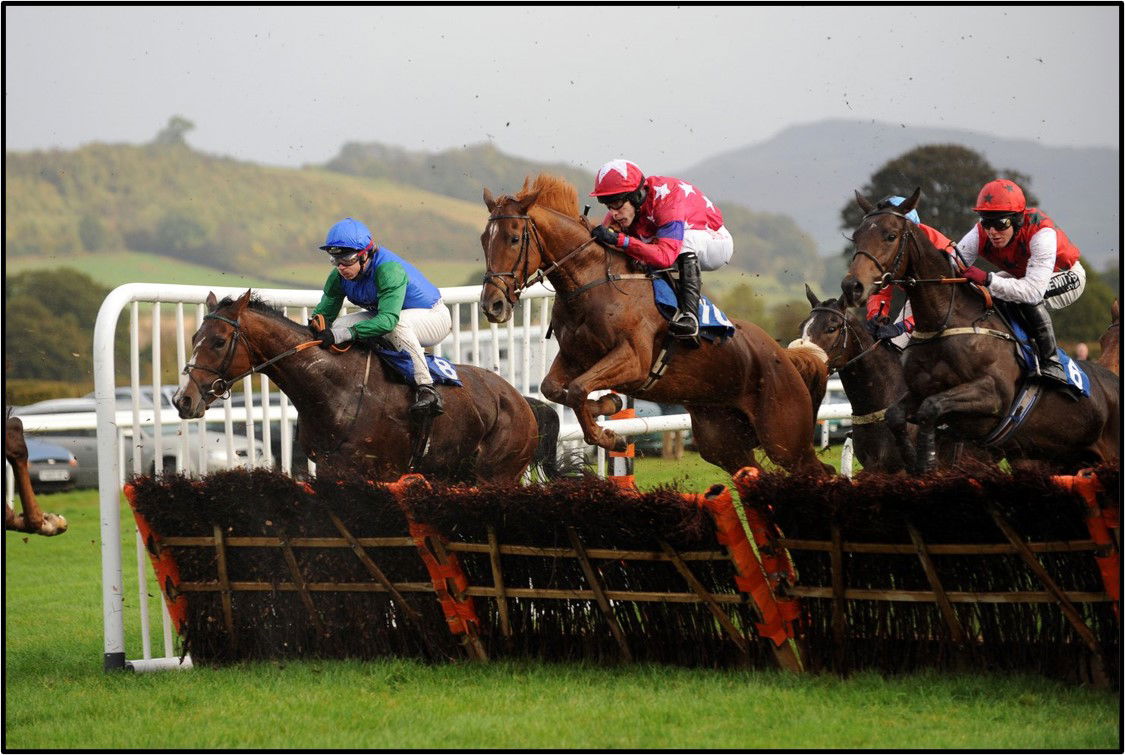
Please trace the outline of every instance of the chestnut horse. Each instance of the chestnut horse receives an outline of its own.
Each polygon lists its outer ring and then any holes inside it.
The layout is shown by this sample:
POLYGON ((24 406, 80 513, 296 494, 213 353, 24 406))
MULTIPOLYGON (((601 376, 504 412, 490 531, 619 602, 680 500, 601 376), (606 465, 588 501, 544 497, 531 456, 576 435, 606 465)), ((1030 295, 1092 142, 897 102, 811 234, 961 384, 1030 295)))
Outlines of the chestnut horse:
MULTIPOLYGON (((262 301, 252 298, 249 290, 237 300, 207 297, 209 313, 192 339, 193 350, 185 378, 173 400, 183 419, 197 418, 238 379, 252 371, 265 373, 288 397, 300 415, 299 436, 303 450, 318 466, 318 473, 340 476, 362 472, 368 480, 389 481, 411 471, 412 437, 408 417, 411 388, 400 380, 393 380, 380 359, 365 347, 354 347, 344 353, 324 350, 310 340, 309 330, 262 301)), ((439 386, 446 412, 434 419, 429 449, 412 470, 439 479, 472 482, 517 482, 532 460, 537 444, 537 422, 531 406, 517 390, 493 372, 466 365, 456 365, 462 387, 439 386)))
MULTIPOLYGON (((903 363, 908 391, 902 403, 906 418, 918 424, 916 471, 928 471, 935 461, 934 434, 937 425, 944 422, 961 438, 979 442, 986 439, 1007 415, 1023 379, 1010 329, 992 310, 984 297, 967 283, 950 281, 951 258, 935 247, 905 217, 918 203, 920 188, 898 207, 879 209, 856 191, 857 202, 866 214, 852 236, 856 251, 841 285, 848 303, 861 306, 879 288, 894 283, 905 286, 916 323, 903 363)), ((1120 457, 1120 379, 1094 361, 1082 364, 1090 381, 1090 396, 1074 401, 1054 389, 1045 389, 1024 423, 996 444, 1014 466, 1037 462, 1064 473, 1101 463, 1117 463, 1120 457)))
POLYGON ((609 388, 626 395, 684 405, 691 417, 692 430, 702 458, 732 473, 745 466, 758 466, 753 450, 760 445, 770 460, 789 470, 821 475, 825 470, 813 451, 812 437, 816 410, 828 373, 820 360, 803 353, 790 355, 755 324, 734 320, 734 337, 689 348, 675 344, 663 375, 642 391, 664 342, 668 324, 656 309, 650 274, 642 273, 623 252, 602 247, 591 239, 589 227, 578 214, 577 191, 567 181, 553 176, 539 175, 532 186, 529 179, 517 196, 494 197, 486 187, 483 198, 491 214, 480 238, 488 267, 479 305, 490 322, 507 322, 523 289, 538 277, 548 279, 556 290, 551 325, 560 349, 540 387, 546 398, 574 409, 587 443, 611 450, 624 450, 626 439, 596 425, 595 415, 615 413, 621 400, 613 394, 596 401, 587 399, 590 392, 609 388))
POLYGON ((11 409, 9 409, 6 424, 4 454, 13 471, 23 513, 17 515, 11 507, 5 504, 5 529, 47 536, 62 534, 67 530, 68 524, 64 516, 41 511, 32 488, 28 465, 28 452, 21 419, 10 415, 11 409))

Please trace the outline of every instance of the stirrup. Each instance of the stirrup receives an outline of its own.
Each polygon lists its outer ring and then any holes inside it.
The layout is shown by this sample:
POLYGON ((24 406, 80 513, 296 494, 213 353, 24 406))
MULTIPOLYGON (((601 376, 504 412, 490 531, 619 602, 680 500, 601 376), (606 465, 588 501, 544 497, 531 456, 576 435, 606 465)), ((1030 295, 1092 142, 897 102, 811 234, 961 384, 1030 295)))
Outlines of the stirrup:
POLYGON ((432 385, 423 385, 418 387, 418 393, 415 402, 410 406, 409 410, 410 414, 435 416, 445 413, 440 396, 432 385))

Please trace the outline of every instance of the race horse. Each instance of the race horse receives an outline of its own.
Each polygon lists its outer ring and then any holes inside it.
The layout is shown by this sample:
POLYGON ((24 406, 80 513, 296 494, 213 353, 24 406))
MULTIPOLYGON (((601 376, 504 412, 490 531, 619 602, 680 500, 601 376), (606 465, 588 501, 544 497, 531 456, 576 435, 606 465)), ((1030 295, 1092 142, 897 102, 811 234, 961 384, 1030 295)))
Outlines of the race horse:
POLYGON ((22 514, 16 514, 12 507, 5 503, 5 529, 47 536, 52 536, 64 533, 69 526, 64 516, 48 512, 44 512, 40 509, 32 487, 28 465, 28 452, 22 422, 18 417, 12 417, 9 409, 6 419, 5 446, 5 458, 12 468, 18 494, 21 502, 22 514))
POLYGON ((935 463, 934 433, 937 425, 944 422, 961 439, 996 446, 1014 467, 1038 466, 1065 473, 1101 463, 1116 463, 1120 457, 1120 379, 1095 362, 1082 363, 1090 382, 1090 396, 1072 400, 1055 389, 1046 389, 1021 425, 997 438, 994 432, 1007 417, 1023 380, 1010 327, 992 308, 990 297, 950 273, 960 262, 916 232, 905 215, 918 205, 920 188, 898 207, 878 209, 857 191, 857 203, 866 214, 851 237, 856 250, 840 286, 849 305, 863 305, 871 294, 888 284, 904 285, 916 324, 902 362, 908 391, 901 404, 907 419, 919 425, 915 472, 929 471, 935 463))
MULTIPOLYGON (((849 309, 843 296, 821 301, 806 283, 806 296, 812 306, 809 316, 800 324, 800 336, 790 347, 802 342, 815 344, 825 351, 829 373, 837 373, 853 410, 851 432, 855 453, 865 472, 897 473, 914 466, 914 442, 917 426, 907 422, 899 403, 907 391, 900 351, 896 345, 874 339, 855 310, 849 309)), ((950 466, 971 459, 991 463, 991 455, 981 449, 966 450, 962 442, 950 439, 939 432, 936 439, 939 465, 950 466)))
POLYGON ((587 443, 611 450, 624 450, 627 439, 597 425, 594 416, 614 413, 621 408, 621 399, 613 393, 596 400, 587 399, 591 392, 609 388, 625 395, 685 405, 701 457, 731 473, 746 466, 759 467, 753 450, 760 445, 769 459, 788 470, 820 475, 826 472, 813 451, 812 438, 815 415, 828 375, 822 361, 802 350, 789 354, 758 326, 734 320, 735 335, 691 348, 666 340, 667 323, 655 306, 651 271, 643 270, 620 251, 599 246, 591 237, 589 224, 578 213, 576 188, 561 178, 541 173, 533 182, 528 177, 518 195, 494 197, 486 187, 483 199, 490 213, 481 240, 487 267, 479 305, 490 323, 507 322, 523 289, 544 277, 556 290, 550 324, 560 349, 540 387, 546 398, 574 409, 587 443), (661 367, 655 364, 664 346, 671 348, 671 359, 661 367), (654 383, 649 374, 663 372, 654 383))
POLYGON ((239 298, 217 301, 213 293, 207 297, 208 313, 192 339, 192 359, 184 368, 185 379, 173 399, 182 419, 201 418, 209 404, 229 391, 230 386, 252 371, 266 374, 288 397, 299 414, 299 437, 303 451, 318 465, 318 474, 342 477, 362 473, 365 479, 389 482, 411 471, 442 480, 477 483, 517 482, 530 463, 551 460, 534 457, 537 445, 553 455, 556 438, 540 441, 535 410, 516 389, 495 373, 468 365, 454 366, 463 386, 435 386, 441 393, 446 412, 434 419, 428 450, 419 458, 411 458, 417 452, 408 415, 412 389, 392 373, 370 349, 358 345, 342 353, 324 349, 310 339, 310 331, 260 299, 252 297, 249 290, 239 298))

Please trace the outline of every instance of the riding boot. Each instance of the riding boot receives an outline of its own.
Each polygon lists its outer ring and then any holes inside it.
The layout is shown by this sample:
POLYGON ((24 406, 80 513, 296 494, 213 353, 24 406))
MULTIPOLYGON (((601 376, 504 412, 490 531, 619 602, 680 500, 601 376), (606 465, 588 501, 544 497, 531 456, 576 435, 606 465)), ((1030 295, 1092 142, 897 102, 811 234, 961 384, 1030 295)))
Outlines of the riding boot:
MULTIPOLYGON (((1039 363, 1039 375, 1043 378, 1063 385, 1070 389, 1074 388, 1069 381, 1057 355, 1057 344, 1051 319, 1045 304, 1041 302, 1035 305, 1023 305, 1021 309, 1031 337, 1035 345, 1039 363)), ((1066 391, 1065 395, 1076 398, 1070 391, 1066 391)))
POLYGON ((442 414, 444 410, 440 395, 432 384, 421 384, 417 386, 415 394, 415 401, 412 405, 409 410, 412 415, 426 416, 424 415, 436 416, 442 414))
POLYGON ((674 337, 697 342, 699 337, 699 326, 698 313, 701 284, 701 272, 697 256, 692 252, 685 252, 678 256, 677 263, 680 273, 678 297, 679 308, 669 327, 670 332, 674 337))

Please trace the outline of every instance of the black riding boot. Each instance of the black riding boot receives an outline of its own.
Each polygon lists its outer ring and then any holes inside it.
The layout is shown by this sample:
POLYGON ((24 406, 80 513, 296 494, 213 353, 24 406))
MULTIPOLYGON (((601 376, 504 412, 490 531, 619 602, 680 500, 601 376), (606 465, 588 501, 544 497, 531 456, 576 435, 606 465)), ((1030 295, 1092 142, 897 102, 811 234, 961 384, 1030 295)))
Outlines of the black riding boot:
POLYGON ((422 416, 426 415, 435 416, 442 414, 444 410, 440 395, 432 384, 422 384, 417 386, 415 394, 415 401, 409 410, 411 414, 422 416))
POLYGON ((680 274, 680 284, 678 294, 679 309, 669 327, 673 336, 679 339, 698 341, 699 331, 698 311, 701 286, 701 272, 697 257, 693 252, 686 252, 678 256, 677 263, 680 274))
MULTIPOLYGON (((1044 302, 1034 305, 1022 305, 1021 310, 1038 354, 1040 376, 1045 379, 1059 383, 1072 389, 1057 354, 1057 344, 1051 319, 1044 302)), ((1069 390, 1066 395, 1073 397, 1069 390)))

